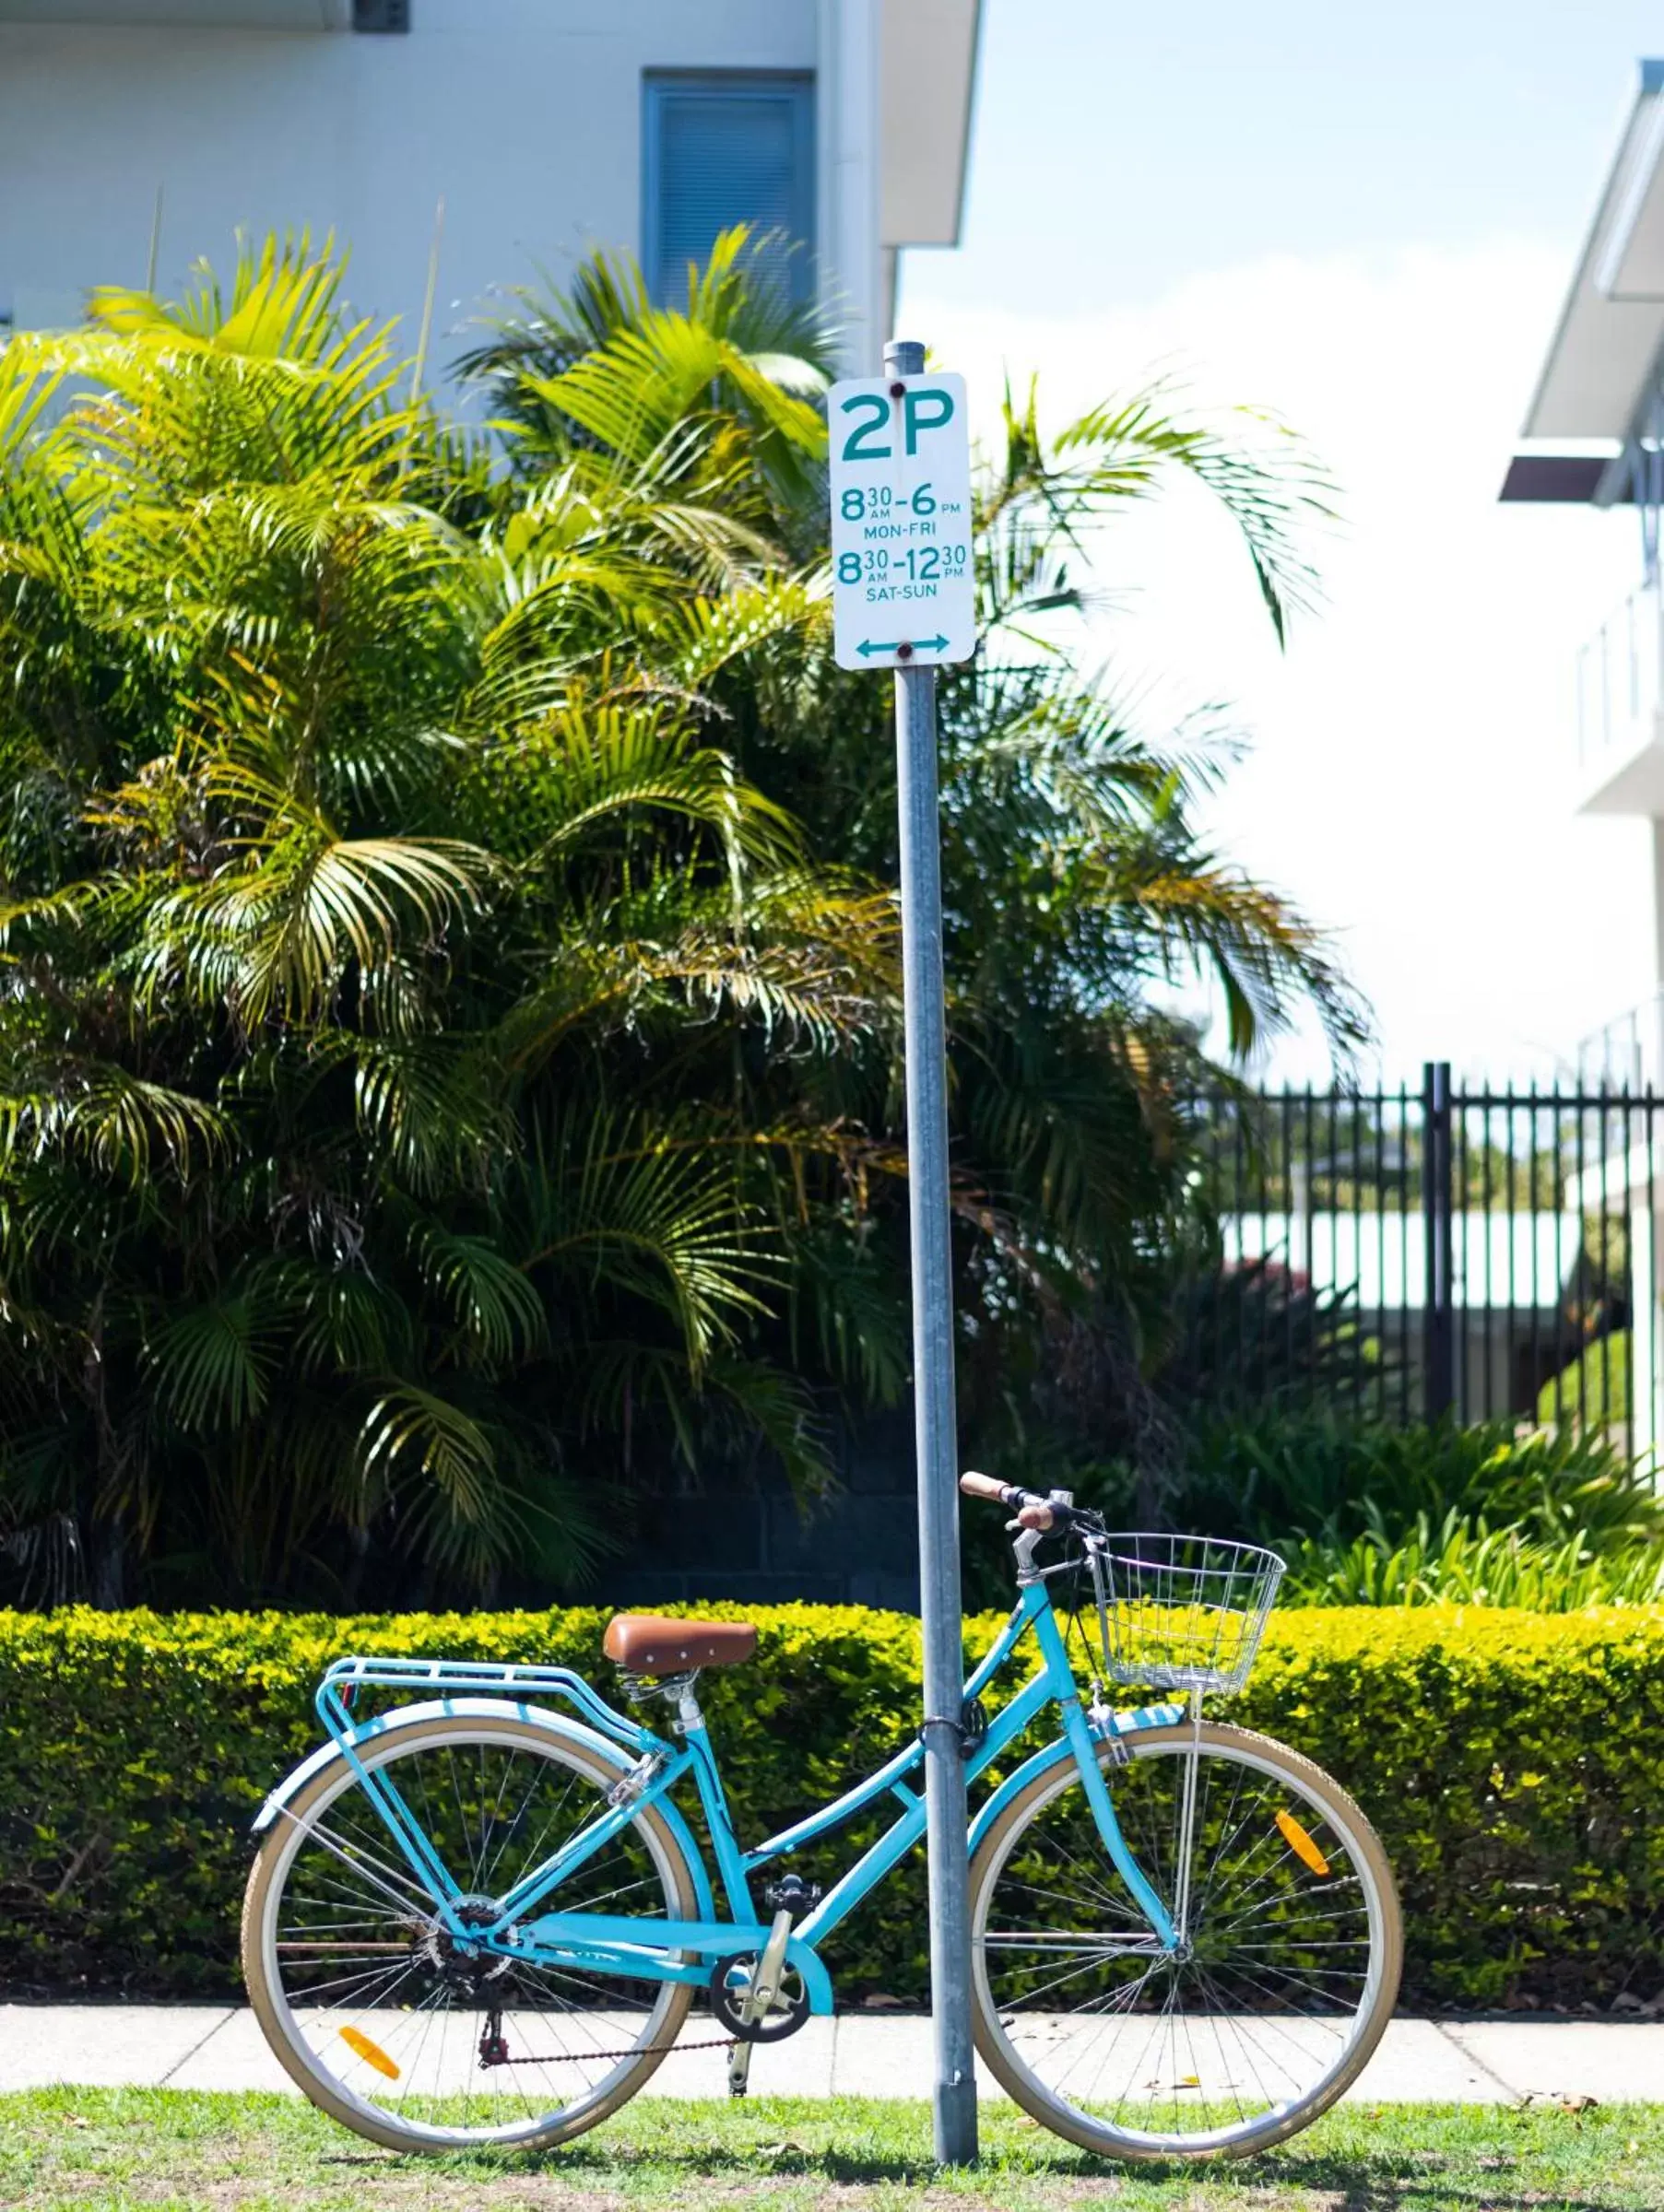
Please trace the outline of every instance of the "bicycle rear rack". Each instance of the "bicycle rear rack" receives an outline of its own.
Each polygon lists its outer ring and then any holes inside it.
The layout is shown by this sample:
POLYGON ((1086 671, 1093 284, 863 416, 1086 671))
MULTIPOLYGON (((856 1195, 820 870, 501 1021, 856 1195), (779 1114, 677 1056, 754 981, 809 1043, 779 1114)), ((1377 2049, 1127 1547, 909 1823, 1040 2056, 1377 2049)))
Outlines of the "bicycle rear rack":
POLYGON ((313 1699, 321 1721, 337 1741, 355 1728, 351 1704, 361 1688, 385 1688, 457 1695, 502 1695, 522 1705, 538 1698, 555 1697, 573 1705, 589 1724, 626 1748, 640 1752, 658 1739, 612 1710, 584 1677, 568 1667, 478 1661, 368 1655, 343 1657, 327 1667, 313 1699))

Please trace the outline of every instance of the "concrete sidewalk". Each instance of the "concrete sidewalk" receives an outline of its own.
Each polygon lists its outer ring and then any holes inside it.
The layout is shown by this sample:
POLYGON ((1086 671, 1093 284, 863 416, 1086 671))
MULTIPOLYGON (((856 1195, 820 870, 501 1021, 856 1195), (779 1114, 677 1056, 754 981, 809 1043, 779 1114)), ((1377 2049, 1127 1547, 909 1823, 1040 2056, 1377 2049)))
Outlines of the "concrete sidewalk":
MULTIPOLYGON (((1664 2022, 1505 2020, 1474 2022, 1398 2019, 1350 2097, 1354 2101, 1513 2102, 1528 2097, 1664 2101, 1664 2022)), ((292 2090, 246 2008, 192 2005, 0 2006, 0 2092, 64 2084, 211 2090, 292 2090)), ((924 2016, 856 2013, 810 2022, 790 2041, 757 2052, 751 2088, 758 2096, 925 2096, 931 2077, 930 2022, 924 2016)), ((648 2093, 684 2098, 719 2097, 726 2093, 726 2066, 720 2050, 679 2052, 662 2065, 648 2093)), ((696 2014, 683 2030, 684 2042, 702 2041, 714 2032, 710 2019, 696 2014)), ((981 2093, 1000 2094, 978 2068, 981 2093)))

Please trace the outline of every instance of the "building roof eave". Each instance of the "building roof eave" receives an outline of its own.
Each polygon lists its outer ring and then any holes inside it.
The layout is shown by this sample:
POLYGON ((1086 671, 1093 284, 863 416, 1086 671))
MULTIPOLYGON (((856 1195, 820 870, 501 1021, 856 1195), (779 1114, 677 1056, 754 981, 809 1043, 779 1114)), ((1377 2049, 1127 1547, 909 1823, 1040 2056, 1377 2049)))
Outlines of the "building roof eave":
POLYGON ((880 28, 880 237, 884 248, 921 245, 951 246, 959 242, 965 196, 980 41, 981 0, 883 0, 880 28))
POLYGON ((1535 439, 1624 438, 1664 342, 1664 59, 1642 62, 1639 80, 1526 418, 1524 435, 1535 439))
POLYGON ((1611 464, 1609 458, 1588 454, 1529 453, 1511 456, 1498 498, 1502 503, 1554 503, 1605 504, 1623 503, 1623 492, 1605 498, 1611 464))

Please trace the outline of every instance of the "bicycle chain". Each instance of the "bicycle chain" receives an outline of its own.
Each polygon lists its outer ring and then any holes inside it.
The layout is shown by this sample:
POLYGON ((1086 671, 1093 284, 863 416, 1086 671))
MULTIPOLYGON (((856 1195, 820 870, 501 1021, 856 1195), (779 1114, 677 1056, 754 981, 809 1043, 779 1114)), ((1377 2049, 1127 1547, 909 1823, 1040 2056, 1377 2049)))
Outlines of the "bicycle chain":
POLYGON ((490 2070, 502 2065, 562 2064, 631 2057, 661 2056, 679 2053, 717 2049, 732 2052, 738 2039, 720 2038, 690 2042, 642 2048, 634 2045, 611 2051, 569 2053, 554 2056, 511 2056, 505 2053, 500 2056, 487 2056, 482 2046, 480 2060, 481 2067, 490 2070))

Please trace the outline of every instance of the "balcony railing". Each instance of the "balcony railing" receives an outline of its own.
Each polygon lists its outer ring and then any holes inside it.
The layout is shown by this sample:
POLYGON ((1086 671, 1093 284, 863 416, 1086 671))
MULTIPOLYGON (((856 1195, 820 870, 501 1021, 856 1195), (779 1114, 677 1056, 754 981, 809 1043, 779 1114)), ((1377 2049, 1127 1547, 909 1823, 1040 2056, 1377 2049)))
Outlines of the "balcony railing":
POLYGON ((1575 1072, 1579 1088, 1664 1092, 1664 993, 1660 993, 1622 1014, 1582 1039, 1575 1051, 1575 1072))
POLYGON ((1578 760, 1587 775, 1653 742, 1660 705, 1664 703, 1664 600, 1657 579, 1635 588, 1579 652, 1576 671, 1578 760))

